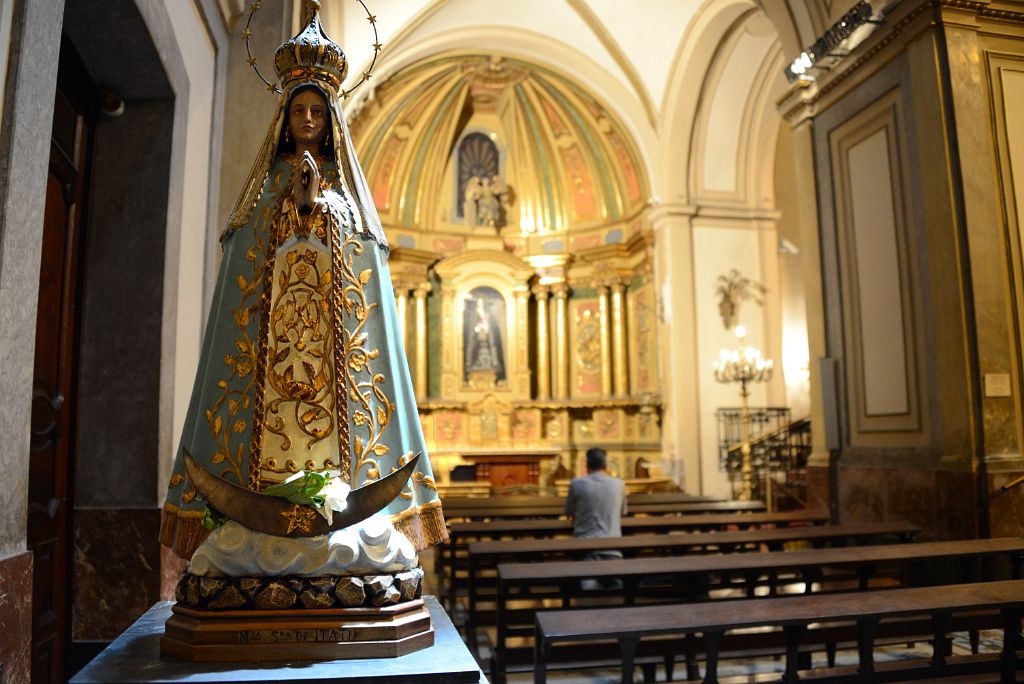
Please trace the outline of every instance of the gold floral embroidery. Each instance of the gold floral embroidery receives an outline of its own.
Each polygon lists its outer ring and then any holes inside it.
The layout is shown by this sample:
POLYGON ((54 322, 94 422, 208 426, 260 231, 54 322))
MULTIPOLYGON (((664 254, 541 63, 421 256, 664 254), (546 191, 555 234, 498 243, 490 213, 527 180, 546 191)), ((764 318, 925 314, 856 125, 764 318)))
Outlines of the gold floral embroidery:
POLYGON ((319 268, 316 250, 301 246, 284 254, 284 266, 279 270, 278 287, 272 306, 267 380, 277 395, 266 404, 265 429, 283 438, 279 449, 287 452, 291 447, 292 441, 280 412, 287 410, 294 415, 292 423, 308 437, 306 449, 329 436, 334 430, 332 327, 329 303, 332 285, 331 271, 319 268))
POLYGON ((345 281, 344 244, 345 229, 352 224, 352 208, 343 194, 334 194, 337 204, 345 204, 346 212, 344 224, 339 214, 331 224, 331 245, 333 289, 331 305, 335 323, 333 327, 334 337, 335 389, 338 449, 340 462, 339 467, 343 481, 352 484, 348 398, 348 375, 345 371, 346 345, 346 332, 344 324, 345 296, 342 285, 345 281))
MULTIPOLYGON (((230 312, 239 331, 235 341, 235 351, 224 356, 223 361, 230 371, 227 377, 218 381, 219 395, 211 406, 204 412, 216 449, 210 460, 213 465, 224 464, 219 476, 232 473, 240 485, 248 481, 242 471, 246 445, 243 441, 233 441, 247 429, 246 421, 238 414, 252 407, 253 389, 259 380, 257 372, 257 346, 248 330, 259 300, 261 266, 265 263, 265 241, 273 207, 267 205, 256 218, 253 227, 254 244, 246 251, 246 260, 251 266, 249 277, 238 273, 235 282, 242 293, 238 308, 230 312), (245 385, 239 389, 237 381, 244 381, 245 385)), ((248 482, 251 488, 251 473, 248 482)))
MULTIPOLYGON (((432 477, 420 471, 414 471, 402 492, 398 496, 405 501, 411 501, 415 503, 419 498, 417 495, 417 487, 422 487, 435 492, 437 491, 436 483, 432 477)), ((396 466, 392 470, 392 472, 403 466, 411 460, 414 456, 413 452, 409 451, 398 459, 396 466)))
POLYGON ((364 329, 379 305, 369 301, 366 290, 374 276, 373 268, 367 268, 355 273, 354 259, 364 252, 364 243, 350 232, 343 246, 343 302, 346 314, 354 318, 354 325, 345 331, 345 363, 343 368, 349 389, 348 399, 361 405, 352 413, 352 422, 362 434, 354 437, 352 444, 356 462, 352 480, 357 481, 361 475, 365 478, 363 482, 377 480, 381 475, 378 457, 386 456, 391 449, 381 441, 395 408, 382 389, 387 380, 384 374, 373 371, 374 362, 380 355, 380 348, 367 348, 368 334, 364 329))

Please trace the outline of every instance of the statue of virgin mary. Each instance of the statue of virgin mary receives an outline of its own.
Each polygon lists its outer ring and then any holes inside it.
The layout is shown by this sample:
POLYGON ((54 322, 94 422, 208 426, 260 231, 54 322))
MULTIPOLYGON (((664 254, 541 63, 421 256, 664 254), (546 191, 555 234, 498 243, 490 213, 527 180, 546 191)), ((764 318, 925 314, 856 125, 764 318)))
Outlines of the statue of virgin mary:
POLYGON ((418 551, 448 537, 428 460, 400 331, 387 261, 388 245, 340 109, 339 90, 347 72, 346 55, 323 31, 314 4, 305 30, 277 49, 275 64, 282 90, 279 108, 221 240, 223 253, 196 378, 164 509, 159 539, 188 560, 208 533, 202 525, 207 506, 184 464, 186 453, 216 477, 257 493, 302 471, 337 470, 352 489, 378 481, 420 455, 405 489, 383 510, 418 551))

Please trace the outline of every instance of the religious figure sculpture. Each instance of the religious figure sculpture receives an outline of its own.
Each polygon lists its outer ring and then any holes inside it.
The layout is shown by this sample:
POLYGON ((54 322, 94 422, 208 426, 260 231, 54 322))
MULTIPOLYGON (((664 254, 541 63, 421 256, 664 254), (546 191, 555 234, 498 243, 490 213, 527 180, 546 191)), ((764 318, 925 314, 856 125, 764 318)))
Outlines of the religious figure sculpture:
POLYGON ((387 262, 388 246, 340 109, 339 90, 348 68, 343 51, 323 33, 314 1, 305 29, 278 49, 275 62, 283 91, 280 106, 221 240, 223 253, 200 362, 163 513, 160 540, 192 564, 179 585, 179 605, 207 608, 311 608, 392 603, 415 596, 422 573, 416 565, 416 552, 448 537, 427 455, 403 344, 387 262), (249 589, 222 590, 214 600, 194 587, 203 576, 232 577, 249 589), (358 576, 391 577, 372 592, 358 576), (274 578, 288 576, 293 584, 274 583, 274 578))
POLYGON ((471 361, 469 365, 469 370, 498 370, 498 357, 496 351, 496 338, 494 326, 484 306, 482 298, 476 298, 475 321, 471 333, 473 343, 470 349, 470 355, 471 361))
POLYGON ((472 382, 475 375, 486 387, 505 380, 505 371, 503 343, 498 323, 490 309, 487 299, 476 290, 476 295, 466 301, 464 315, 463 347, 465 379, 473 384, 481 384, 472 382))
POLYGON ((478 214, 477 209, 479 201, 482 195, 482 187, 481 179, 476 176, 472 176, 468 182, 465 190, 463 207, 466 226, 472 228, 477 226, 478 214))
POLYGON ((510 187, 497 175, 490 177, 483 177, 473 176, 467 183, 463 208, 467 227, 480 227, 499 228, 505 226, 507 210, 511 203, 512 197, 510 187))

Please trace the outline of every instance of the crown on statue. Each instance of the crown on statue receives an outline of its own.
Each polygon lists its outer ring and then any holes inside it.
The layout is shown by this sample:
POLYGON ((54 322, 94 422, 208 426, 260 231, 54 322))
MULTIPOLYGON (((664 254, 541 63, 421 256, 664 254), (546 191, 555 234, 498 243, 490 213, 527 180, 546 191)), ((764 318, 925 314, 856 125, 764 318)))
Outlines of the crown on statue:
POLYGON ((322 80, 339 89, 347 74, 348 66, 346 57, 340 46, 327 36, 321 25, 319 17, 319 2, 314 1, 307 4, 307 11, 310 17, 306 26, 300 33, 280 46, 275 55, 275 65, 281 85, 286 88, 291 82, 309 80, 322 80))

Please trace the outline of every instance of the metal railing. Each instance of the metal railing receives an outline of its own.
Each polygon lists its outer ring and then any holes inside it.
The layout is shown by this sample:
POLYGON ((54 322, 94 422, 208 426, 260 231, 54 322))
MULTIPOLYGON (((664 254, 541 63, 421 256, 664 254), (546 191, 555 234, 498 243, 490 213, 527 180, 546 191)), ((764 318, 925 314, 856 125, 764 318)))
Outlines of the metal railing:
MULTIPOLYGON (((772 510, 784 510, 804 507, 807 499, 807 462, 811 452, 811 425, 808 417, 792 421, 790 409, 782 407, 753 408, 749 408, 751 459, 753 470, 753 498, 766 501, 772 510), (768 476, 772 479, 770 486, 767 481, 768 476)), ((721 408, 716 411, 720 470, 728 473, 734 498, 741 484, 741 410, 737 408, 721 408)))

